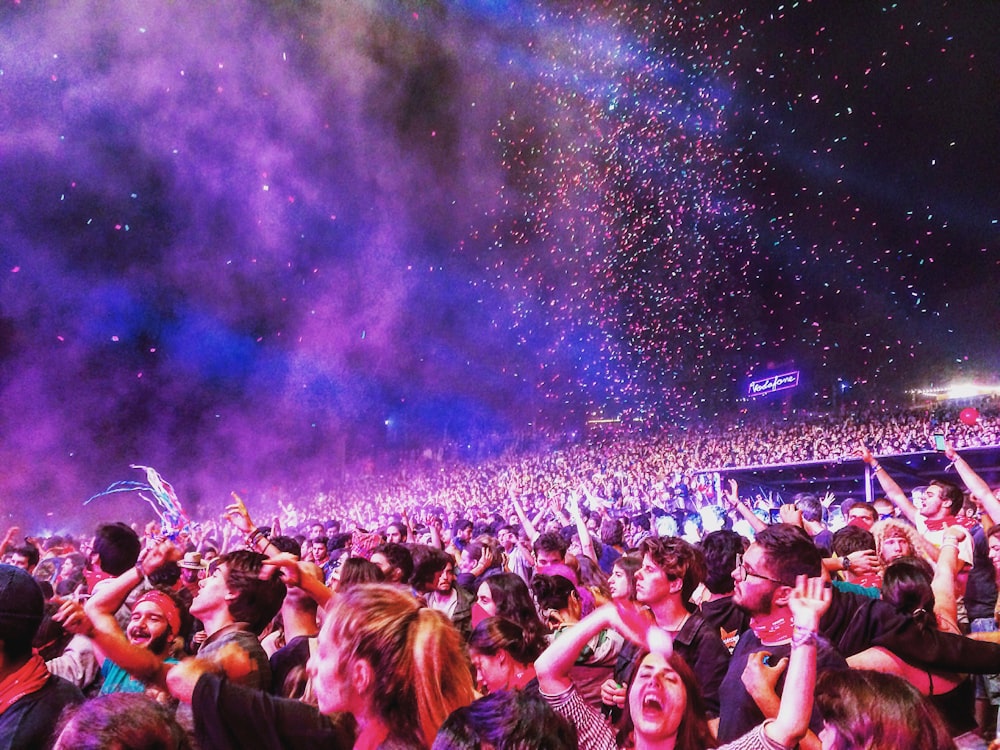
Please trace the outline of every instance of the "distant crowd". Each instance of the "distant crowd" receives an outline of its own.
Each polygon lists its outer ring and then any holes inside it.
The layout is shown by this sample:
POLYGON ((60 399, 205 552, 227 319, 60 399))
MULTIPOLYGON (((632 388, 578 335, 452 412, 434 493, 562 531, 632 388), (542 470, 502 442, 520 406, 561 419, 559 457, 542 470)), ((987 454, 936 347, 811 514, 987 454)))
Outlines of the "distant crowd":
POLYGON ((608 436, 554 449, 512 453, 475 466, 421 461, 392 476, 358 476, 313 497, 231 498, 209 518, 136 522, 116 516, 86 535, 37 536, 12 526, 0 544, 0 750, 7 748, 565 748, 900 748, 987 748, 1000 699, 1000 629, 997 625, 1000 497, 961 455, 966 448, 1000 444, 1000 422, 994 402, 981 401, 972 417, 959 409, 881 414, 811 415, 641 436, 608 436), (854 462, 876 482, 875 502, 805 493, 761 497, 718 475, 718 469, 812 460, 854 462), (879 457, 934 449, 957 481, 916 483, 892 476, 879 457))

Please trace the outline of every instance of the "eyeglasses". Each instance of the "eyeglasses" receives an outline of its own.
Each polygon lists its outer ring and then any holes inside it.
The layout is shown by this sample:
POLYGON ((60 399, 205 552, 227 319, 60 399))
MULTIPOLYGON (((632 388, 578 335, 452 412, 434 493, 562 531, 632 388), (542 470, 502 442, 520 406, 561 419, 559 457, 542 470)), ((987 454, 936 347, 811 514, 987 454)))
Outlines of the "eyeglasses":
POLYGON ((742 581, 751 576, 784 586, 789 585, 781 581, 750 570, 743 561, 743 555, 737 555, 736 560, 736 570, 740 570, 740 577, 742 581))

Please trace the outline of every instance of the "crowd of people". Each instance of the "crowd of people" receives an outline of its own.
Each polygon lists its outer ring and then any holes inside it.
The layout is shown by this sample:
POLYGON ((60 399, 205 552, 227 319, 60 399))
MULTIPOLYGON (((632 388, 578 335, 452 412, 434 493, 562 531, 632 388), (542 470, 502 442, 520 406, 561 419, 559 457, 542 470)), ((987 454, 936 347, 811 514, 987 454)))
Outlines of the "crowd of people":
POLYGON ((1000 444, 1000 420, 987 403, 970 425, 949 414, 893 414, 879 421, 811 414, 794 421, 603 439, 466 466, 411 466, 395 477, 362 477, 309 502, 287 498, 249 503, 237 496, 200 523, 111 519, 90 535, 38 537, 9 528, 0 549, 0 748, 530 748, 900 748, 986 748, 1000 701, 1000 629, 996 624, 1000 554, 1000 497, 963 458, 959 448, 1000 444), (854 460, 878 482, 876 503, 850 499, 831 514, 833 498, 807 493, 758 499, 714 474, 717 468, 820 459, 854 460), (924 449, 934 432, 942 434, 941 456, 961 482, 902 487, 878 457, 924 449))

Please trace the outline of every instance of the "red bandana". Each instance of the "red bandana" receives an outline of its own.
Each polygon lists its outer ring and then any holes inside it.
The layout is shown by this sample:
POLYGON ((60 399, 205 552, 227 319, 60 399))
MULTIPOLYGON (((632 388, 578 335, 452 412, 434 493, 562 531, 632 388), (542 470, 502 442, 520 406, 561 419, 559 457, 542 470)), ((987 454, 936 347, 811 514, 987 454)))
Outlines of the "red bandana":
POLYGON ((751 628, 763 644, 775 645, 790 640, 793 632, 793 622, 788 618, 784 616, 771 620, 751 618, 750 625, 751 628))
POLYGON ((948 527, 955 525, 961 525, 955 516, 949 514, 943 518, 934 520, 930 519, 925 519, 925 524, 928 531, 940 531, 948 527))
POLYGON ((0 685, 0 714, 3 713, 22 697, 38 691, 46 684, 50 675, 43 659, 36 651, 25 664, 5 679, 0 685))

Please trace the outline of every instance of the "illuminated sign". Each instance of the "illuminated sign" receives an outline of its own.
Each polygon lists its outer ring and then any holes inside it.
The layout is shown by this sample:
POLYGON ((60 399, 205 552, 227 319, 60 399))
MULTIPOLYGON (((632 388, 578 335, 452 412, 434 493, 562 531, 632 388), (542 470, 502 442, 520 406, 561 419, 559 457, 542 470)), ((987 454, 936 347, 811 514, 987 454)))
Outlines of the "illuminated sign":
POLYGON ((748 395, 752 397, 763 395, 795 387, 799 384, 799 379, 800 371, 793 371, 750 382, 748 388, 748 395))

